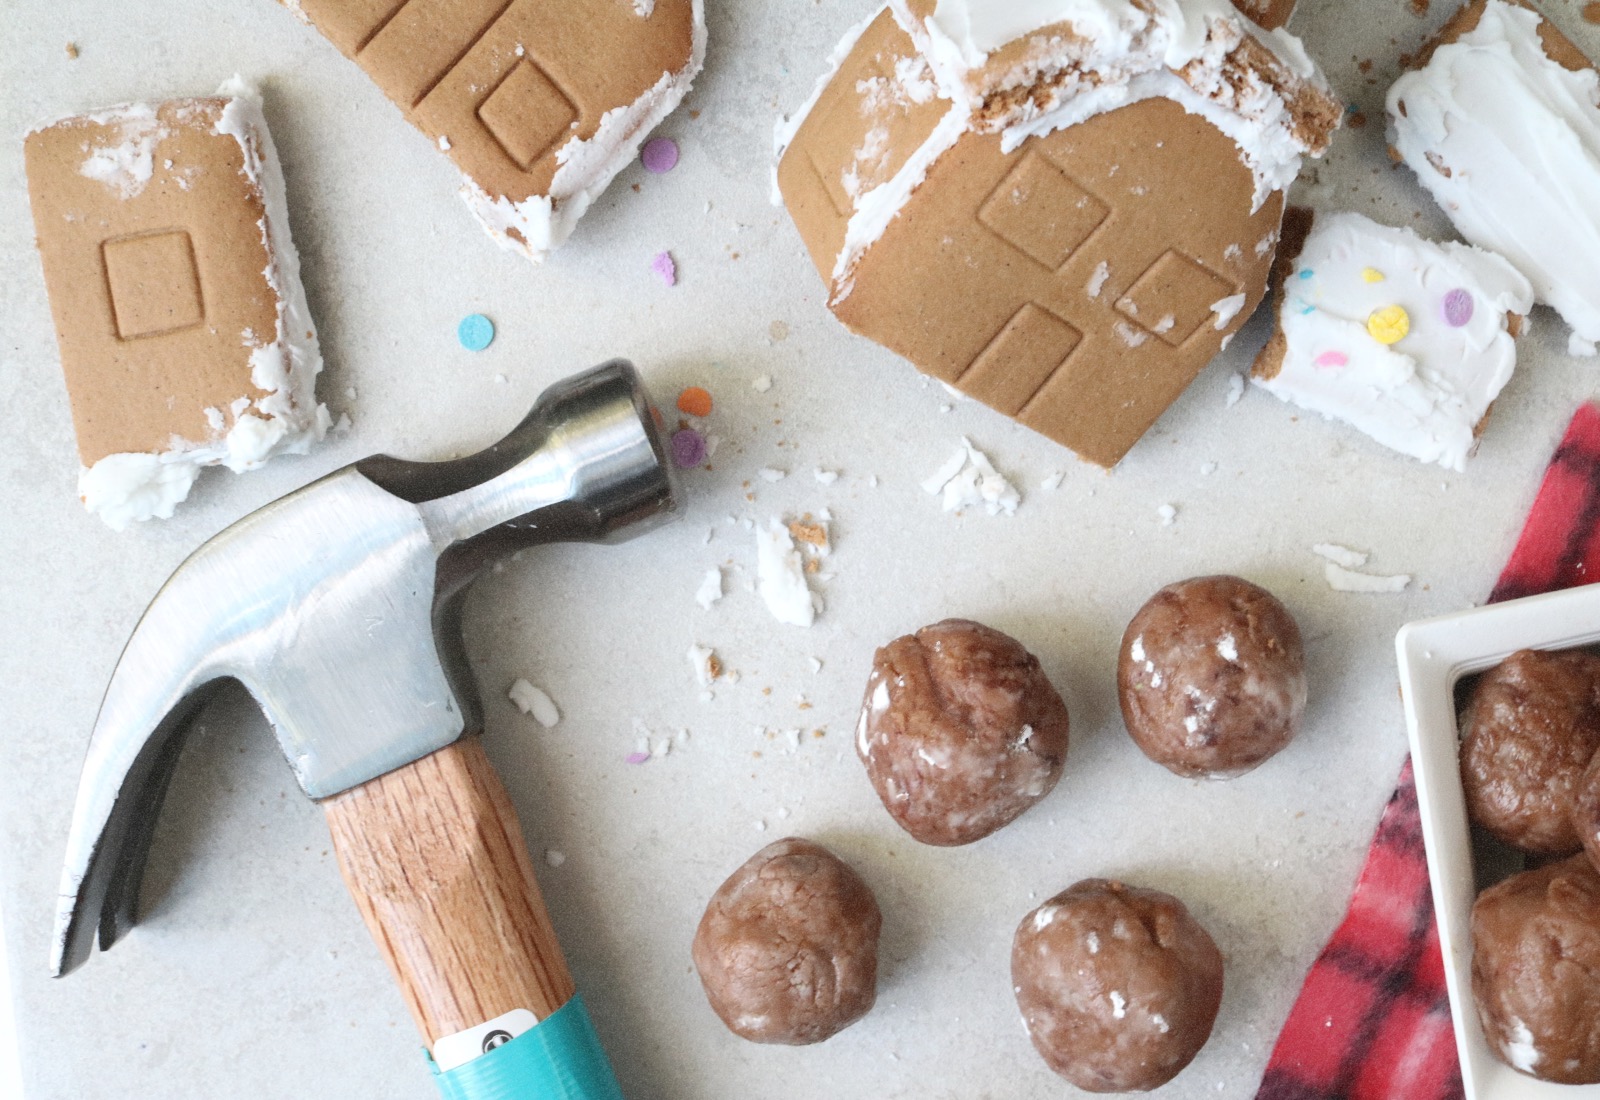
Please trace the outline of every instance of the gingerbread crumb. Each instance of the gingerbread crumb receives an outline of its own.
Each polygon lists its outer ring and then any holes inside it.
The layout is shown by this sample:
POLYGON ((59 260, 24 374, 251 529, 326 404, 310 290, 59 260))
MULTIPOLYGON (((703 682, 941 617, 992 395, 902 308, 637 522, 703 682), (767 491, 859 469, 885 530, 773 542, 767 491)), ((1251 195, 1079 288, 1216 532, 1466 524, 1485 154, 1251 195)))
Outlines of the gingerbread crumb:
POLYGON ((80 55, 79 48, 75 42, 68 42, 65 47, 66 54, 69 59, 74 60, 78 59, 80 55))

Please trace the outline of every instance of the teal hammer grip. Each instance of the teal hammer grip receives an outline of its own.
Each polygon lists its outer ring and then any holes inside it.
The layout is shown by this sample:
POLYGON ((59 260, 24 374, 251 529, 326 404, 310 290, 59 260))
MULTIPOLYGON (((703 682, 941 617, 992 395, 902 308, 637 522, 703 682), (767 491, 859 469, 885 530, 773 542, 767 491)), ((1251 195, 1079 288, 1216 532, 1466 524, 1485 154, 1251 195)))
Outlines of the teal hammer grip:
POLYGON ((513 1039, 456 1068, 442 1072, 429 1061, 445 1100, 624 1100, 581 996, 577 994, 536 1026, 513 1039))

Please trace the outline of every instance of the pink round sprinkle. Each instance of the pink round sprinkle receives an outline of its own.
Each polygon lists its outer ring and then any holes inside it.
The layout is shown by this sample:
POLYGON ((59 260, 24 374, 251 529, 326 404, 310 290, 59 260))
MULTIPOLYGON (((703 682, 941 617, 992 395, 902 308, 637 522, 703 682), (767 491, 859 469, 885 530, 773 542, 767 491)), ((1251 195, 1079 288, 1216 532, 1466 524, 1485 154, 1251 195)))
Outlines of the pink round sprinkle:
POLYGON ((1337 351, 1325 351, 1314 360, 1314 367, 1325 369, 1335 369, 1345 367, 1348 363, 1348 356, 1344 353, 1337 351))
POLYGON ((627 755, 624 759, 626 764, 639 765, 644 763, 651 759, 650 753, 636 751, 627 755))
POLYGON ((678 467, 686 469, 697 466, 707 458, 707 445, 700 433, 693 428, 685 428, 673 434, 671 438, 671 448, 674 461, 678 467))
POLYGON ((641 152, 641 162, 647 171, 658 174, 669 172, 675 167, 679 159, 679 148, 675 142, 669 138, 652 138, 645 144, 641 152))
POLYGON ((1444 318, 1451 327, 1462 327, 1468 324, 1473 316, 1475 307, 1473 298, 1470 292, 1460 287, 1447 293, 1443 300, 1442 309, 1444 318))

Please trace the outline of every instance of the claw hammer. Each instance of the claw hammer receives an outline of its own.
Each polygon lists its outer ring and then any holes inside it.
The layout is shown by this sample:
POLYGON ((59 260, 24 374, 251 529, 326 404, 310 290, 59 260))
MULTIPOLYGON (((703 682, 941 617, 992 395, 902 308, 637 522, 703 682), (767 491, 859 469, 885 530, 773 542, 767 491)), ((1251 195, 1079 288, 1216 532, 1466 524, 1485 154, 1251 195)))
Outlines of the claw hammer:
POLYGON ((344 878, 426 1041, 433 1073, 445 1097, 463 1100, 620 1100, 620 1091, 557 943, 513 808, 480 745, 482 714, 459 629, 466 590, 483 565, 523 547, 557 541, 618 542, 676 514, 681 502, 658 422, 631 364, 617 359, 551 386, 512 433, 483 452, 452 461, 422 464, 378 455, 341 469, 245 517, 207 542, 179 566, 144 613, 115 667, 91 737, 72 819, 53 942, 52 973, 62 975, 85 961, 96 942, 106 950, 137 921, 139 889, 154 826, 189 721, 219 681, 238 680, 261 706, 303 790, 323 806, 344 878))

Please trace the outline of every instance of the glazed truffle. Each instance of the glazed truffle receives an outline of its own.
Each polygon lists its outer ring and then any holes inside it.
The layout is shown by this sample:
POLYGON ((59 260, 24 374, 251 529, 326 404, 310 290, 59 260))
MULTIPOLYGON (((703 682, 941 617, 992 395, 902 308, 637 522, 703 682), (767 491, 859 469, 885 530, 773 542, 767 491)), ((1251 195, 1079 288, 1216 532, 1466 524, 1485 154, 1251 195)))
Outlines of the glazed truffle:
POLYGON ((973 621, 950 619, 896 639, 876 652, 857 729, 857 750, 877 794, 893 818, 917 840, 931 845, 952 846, 973 842, 1006 825, 1051 791, 1060 777, 1068 747, 1068 710, 1033 655, 1010 636, 973 621))
POLYGON ((722 884, 710 900, 691 945, 693 961, 712 1009, 733 1032, 750 1041, 799 1045, 823 1041, 863 1017, 875 1002, 877 947, 882 917, 872 892, 855 871, 822 846, 800 838, 786 838, 761 849, 722 884))
POLYGON ((1118 665, 1118 688, 1125 725, 1138 747, 1151 759, 1178 774, 1190 777, 1231 778, 1249 771, 1284 748, 1295 735, 1303 715, 1307 692, 1301 635, 1291 614, 1269 591, 1234 576, 1208 576, 1181 581, 1161 589, 1136 614, 1124 633, 1118 665))
POLYGON ((1220 1006, 1224 981, 1222 956, 1211 937, 1179 900, 1168 894, 1101 879, 1087 879, 1058 894, 1026 916, 1014 936, 1011 965, 1015 995, 1030 1039, 1051 1069, 1081 1089, 1093 1092, 1146 1091, 1166 1083, 1188 1065, 1209 1038, 1220 1006))
POLYGON ((1472 986, 1479 1017, 1491 1048, 1507 1065, 1541 1080, 1567 1084, 1600 1084, 1600 876, 1584 854, 1535 870, 1523 872, 1483 892, 1474 906, 1470 923, 1473 942, 1472 986))
POLYGON ((1473 688, 1461 717, 1461 771, 1469 816, 1504 842, 1533 853, 1560 854, 1575 852, 1581 843, 1574 821, 1579 782, 1600 746, 1600 658, 1583 650, 1549 651, 1521 650, 1482 675, 1473 688))
POLYGON ((1576 801, 1573 824, 1594 867, 1600 872, 1600 752, 1597 752, 1580 783, 1576 801))

